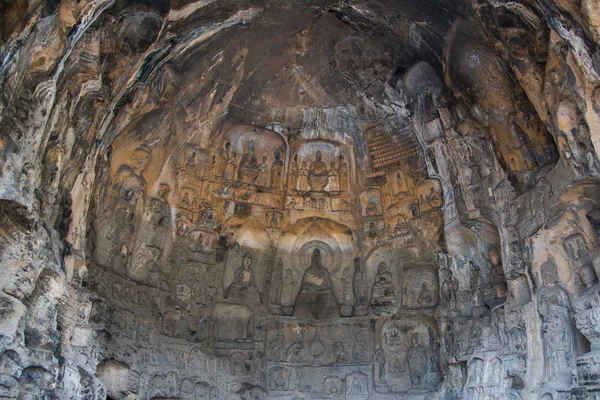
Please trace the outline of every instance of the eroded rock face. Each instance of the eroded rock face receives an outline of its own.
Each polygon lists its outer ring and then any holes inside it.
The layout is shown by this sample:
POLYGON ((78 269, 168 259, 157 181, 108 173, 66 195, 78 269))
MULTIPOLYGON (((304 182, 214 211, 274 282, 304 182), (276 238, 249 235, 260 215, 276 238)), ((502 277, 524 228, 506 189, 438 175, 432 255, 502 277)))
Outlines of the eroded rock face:
POLYGON ((47 3, 17 1, 0 7, 0 79, 0 258, 3 268, 0 297, 0 397, 22 399, 463 399, 593 399, 599 395, 600 174, 598 159, 600 120, 598 9, 594 1, 472 2, 453 0, 417 2, 374 1, 281 3, 276 1, 120 2, 63 1, 47 3))

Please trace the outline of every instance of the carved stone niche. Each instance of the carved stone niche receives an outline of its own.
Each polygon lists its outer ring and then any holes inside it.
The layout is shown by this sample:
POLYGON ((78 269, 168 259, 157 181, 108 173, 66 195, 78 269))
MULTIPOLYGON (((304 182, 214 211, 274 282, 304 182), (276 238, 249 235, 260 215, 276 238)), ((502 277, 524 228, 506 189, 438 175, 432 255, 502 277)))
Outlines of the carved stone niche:
MULTIPOLYGON (((424 102, 424 108, 422 118, 427 123, 439 117, 438 110, 442 90, 444 85, 440 78, 430 64, 424 61, 419 61, 406 70, 401 81, 399 81, 397 87, 401 90, 411 99, 416 102, 418 97, 421 96, 424 102)), ((426 135, 425 140, 429 143, 438 137, 435 131, 425 130, 426 135)))
POLYGON ((509 171, 523 172, 532 169, 536 163, 529 150, 520 138, 515 120, 515 114, 512 85, 505 67, 492 49, 488 47, 478 29, 473 23, 463 20, 457 20, 449 32, 444 56, 445 72, 445 79, 457 97, 463 98, 471 107, 472 113, 480 122, 489 128, 496 150, 500 153, 502 162, 509 171), (477 58, 478 63, 472 63, 473 56, 477 58))
POLYGON ((420 212, 425 212, 431 209, 438 208, 442 207, 443 203, 443 195, 442 188, 440 182, 436 179, 428 179, 419 184, 415 189, 415 193, 418 199, 419 204, 420 212))
POLYGON ((326 192, 336 196, 349 191, 351 186, 355 181, 353 149, 343 144, 331 141, 319 140, 297 142, 292 145, 288 182, 288 191, 304 193, 313 192, 326 192))
POLYGON ((439 302, 439 285, 437 273, 433 267, 413 267, 405 269, 402 279, 403 283, 402 294, 402 309, 424 309, 436 307, 439 302))
POLYGON ((392 314, 396 312, 400 300, 401 290, 399 283, 399 273, 397 264, 393 259, 395 252, 393 247, 388 244, 376 248, 368 254, 365 262, 366 272, 367 296, 369 300, 369 312, 375 315, 386 314, 392 314))
POLYGON ((384 202, 384 198, 383 194, 380 189, 376 188, 366 188, 358 194, 358 205, 361 217, 365 218, 381 216, 383 213, 384 202))
POLYGON ((232 183, 239 182, 243 184, 250 184, 252 188, 279 190, 282 188, 286 170, 287 154, 287 144, 284 138, 277 132, 262 128, 243 125, 239 125, 231 128, 224 136, 219 147, 214 150, 213 175, 215 179, 222 180, 232 183))
POLYGON ((371 349, 372 337, 370 324, 366 322, 344 322, 347 320, 340 320, 336 322, 328 322, 315 325, 311 323, 294 323, 287 321, 273 321, 269 323, 266 338, 266 358, 269 363, 282 363, 299 367, 317 367, 328 366, 341 368, 355 366, 370 367, 371 359, 371 349))
POLYGON ((351 316, 354 306, 353 275, 355 270, 354 263, 354 251, 352 233, 348 227, 327 219, 319 218, 308 218, 299 220, 284 231, 279 239, 275 259, 277 263, 281 262, 281 274, 276 274, 280 282, 271 282, 272 286, 277 285, 281 288, 277 291, 280 297, 270 297, 269 309, 273 312, 305 318, 321 319, 326 317, 351 316))
POLYGON ((209 151, 194 144, 190 143, 186 143, 181 150, 177 162, 177 172, 179 180, 184 179, 180 184, 185 184, 189 182, 193 182, 198 179, 211 176, 211 170, 212 158, 209 151))
POLYGON ((439 342, 437 324, 433 318, 421 317, 412 317, 399 320, 393 319, 376 323, 375 338, 375 353, 373 367, 373 375, 375 391, 379 393, 423 393, 436 391, 441 381, 441 375, 439 367, 439 356, 438 352, 439 342))
POLYGON ((223 276, 223 296, 230 302, 243 304, 253 307, 265 304, 267 299, 266 286, 267 275, 272 268, 272 254, 270 250, 270 240, 265 230, 256 226, 245 226, 238 229, 234 234, 233 240, 234 246, 227 251, 223 276))

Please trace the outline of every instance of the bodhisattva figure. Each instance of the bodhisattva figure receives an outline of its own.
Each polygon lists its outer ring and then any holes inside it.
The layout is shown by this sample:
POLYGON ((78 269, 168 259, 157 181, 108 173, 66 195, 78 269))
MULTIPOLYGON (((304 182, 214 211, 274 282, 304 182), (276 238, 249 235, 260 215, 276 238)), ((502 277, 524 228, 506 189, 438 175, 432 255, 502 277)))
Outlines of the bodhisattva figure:
POLYGON ((374 371, 374 378, 376 386, 383 386, 387 387, 386 374, 385 367, 386 361, 385 354, 382 347, 378 347, 375 352, 374 356, 376 371, 374 371))
POLYGON ((316 152, 315 161, 311 165, 309 171, 308 183, 311 190, 316 191, 320 191, 324 190, 328 183, 328 172, 326 163, 322 161, 322 153, 319 151, 316 152))
POLYGON ((335 192, 340 190, 338 171, 337 166, 335 161, 331 161, 331 166, 328 173, 328 183, 327 190, 331 192, 335 192))
POLYGON ((287 307, 294 307, 294 285, 296 282, 292 269, 288 268, 283 279, 283 285, 281 302, 282 306, 287 307))
POLYGON ((427 352, 424 346, 420 345, 419 340, 419 335, 415 333, 411 336, 412 346, 408 349, 407 354, 408 364, 410 372, 411 381, 413 389, 421 389, 423 384, 424 377, 428 369, 428 361, 427 352))
POLYGON ((309 191, 309 186, 308 181, 309 175, 309 171, 307 167, 307 162, 303 159, 299 173, 298 181, 297 186, 297 190, 303 192, 309 191))
POLYGON ((377 311, 382 309, 386 309, 395 304, 395 292, 393 284, 392 274, 387 269, 387 265, 385 262, 381 262, 378 266, 378 270, 373 287, 370 307, 377 311))
POLYGON ((451 310, 457 310, 457 299, 456 295, 459 287, 458 281, 454 278, 452 270, 447 269, 447 278, 442 284, 442 299, 443 305, 446 309, 451 310))
POLYGON ((338 175, 340 190, 343 191, 348 191, 349 185, 349 181, 348 179, 349 175, 349 171, 348 164, 345 162, 343 154, 340 154, 339 159, 338 175))
MULTIPOLYGON (((281 183, 283 171, 283 163, 281 159, 281 155, 280 151, 276 151, 274 154, 275 159, 272 164, 271 169, 271 178, 270 187, 275 188, 281 188, 281 183)), ((296 174, 298 173, 296 168, 296 174)), ((296 175, 296 179, 297 179, 297 175, 296 175)))
POLYGON ((231 181, 236 179, 237 171, 237 154, 236 152, 232 152, 230 158, 228 159, 226 167, 223 176, 225 180, 229 180, 231 181))
POLYGON ((229 158, 230 142, 226 142, 224 147, 220 149, 219 153, 216 158, 214 172, 214 176, 219 177, 223 177, 229 158))
POLYGON ((254 142, 252 139, 247 142, 247 151, 243 154, 239 164, 238 175, 239 180, 245 183, 255 183, 257 178, 259 174, 259 169, 257 159, 255 153, 255 147, 254 142))
POLYGON ((356 307, 362 307, 366 308, 367 304, 367 299, 365 283, 364 278, 364 272, 361 266, 361 260, 357 257, 354 261, 353 287, 356 307))
POLYGON ((310 316, 316 319, 320 319, 329 316, 339 316, 339 309, 337 299, 334 294, 332 281, 329 273, 326 268, 322 265, 321 250, 317 248, 313 250, 311 258, 311 265, 305 272, 302 281, 300 292, 296 300, 294 315, 299 316, 310 316))
POLYGON ((277 263, 273 272, 273 276, 272 280, 273 284, 272 292, 271 303, 277 305, 281 304, 282 296, 283 274, 283 260, 280 258, 278 258, 277 263))
POLYGON ((259 186, 266 187, 268 183, 268 172, 267 157, 263 155, 261 163, 258 166, 258 176, 256 180, 256 184, 259 186))
POLYGON ((242 262, 242 266, 238 268, 235 272, 233 280, 231 284, 224 292, 224 297, 228 298, 232 292, 237 296, 245 297, 257 293, 259 302, 262 303, 262 294, 255 285, 255 275, 251 266, 252 262, 252 258, 251 254, 247 253, 243 256, 242 262))
POLYGON ((292 162, 290 163, 290 167, 288 177, 288 189, 291 190, 296 190, 298 187, 298 182, 299 172, 297 160, 297 153, 293 158, 292 162))
POLYGON ((423 307, 427 307, 433 302, 433 298, 431 290, 428 287, 426 282, 423 282, 420 289, 419 296, 417 299, 417 303, 418 305, 423 307))
POLYGON ((475 264, 473 262, 469 261, 471 271, 470 284, 473 302, 473 312, 475 316, 480 315, 483 310, 486 306, 484 299, 484 294, 483 285, 484 283, 480 268, 475 264))
POLYGON ((548 260, 542 265, 541 269, 543 285, 538 294, 538 311, 541 317, 544 346, 544 361, 545 367, 544 382, 548 385, 558 385, 562 387, 569 387, 572 383, 572 368, 574 364, 574 340, 568 295, 558 284, 557 268, 553 261, 548 260))

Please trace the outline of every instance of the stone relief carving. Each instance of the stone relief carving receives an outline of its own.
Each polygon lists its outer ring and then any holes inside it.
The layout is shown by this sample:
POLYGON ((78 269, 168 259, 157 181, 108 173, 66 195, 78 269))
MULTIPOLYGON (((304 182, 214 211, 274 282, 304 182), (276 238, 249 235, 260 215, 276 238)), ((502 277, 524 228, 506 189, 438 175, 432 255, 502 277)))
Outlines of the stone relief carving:
POLYGON ((272 6, 260 10, 261 18, 248 23, 256 9, 234 15, 226 24, 244 24, 244 30, 229 29, 225 52, 222 36, 190 28, 189 7, 158 2, 119 7, 58 3, 41 13, 33 2, 12 21, 17 4, 5 7, 1 35, 5 94, 0 101, 3 134, 0 143, 0 260, 4 271, 0 333, 0 398, 187 398, 376 399, 435 397, 484 399, 521 398, 583 399, 597 396, 600 379, 598 348, 598 170, 598 89, 594 83, 596 24, 590 0, 575 4, 556 0, 529 4, 479 5, 467 14, 450 6, 441 28, 436 17, 423 16, 394 38, 378 31, 379 11, 364 4, 329 11, 345 24, 334 25, 341 39, 327 42, 320 20, 299 33, 294 69, 269 59, 268 77, 254 60, 265 58, 249 42, 236 52, 238 30, 264 39, 263 51, 278 51, 265 24, 289 21, 272 6), (372 24, 367 35, 360 34, 353 11, 359 10, 372 24), (181 57, 201 37, 207 57, 181 57), (494 221, 496 232, 479 229, 480 221, 494 221), (422 61, 410 66, 416 56, 441 61, 434 66, 422 61), (398 43, 407 41, 416 52, 399 50, 398 43), (287 91, 287 81, 299 82, 302 89, 287 91), (384 41, 391 50, 383 56, 376 50, 384 41), (334 57, 315 57, 313 47, 334 57), (262 82, 261 91, 252 90, 252 81, 262 82), (233 124, 250 119, 256 126, 233 124))

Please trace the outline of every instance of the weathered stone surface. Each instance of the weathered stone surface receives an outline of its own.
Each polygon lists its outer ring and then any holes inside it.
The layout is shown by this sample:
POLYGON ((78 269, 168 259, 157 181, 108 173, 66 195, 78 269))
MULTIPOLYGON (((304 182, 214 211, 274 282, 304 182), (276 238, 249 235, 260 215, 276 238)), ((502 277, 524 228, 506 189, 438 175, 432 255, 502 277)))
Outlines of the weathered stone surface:
POLYGON ((478 399, 591 399, 600 396, 600 162, 600 25, 597 1, 540 0, 536 2, 462 1, 253 1, 30 1, 0 4, 0 194, 0 397, 24 399, 478 399))

